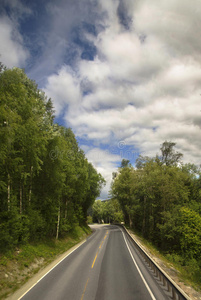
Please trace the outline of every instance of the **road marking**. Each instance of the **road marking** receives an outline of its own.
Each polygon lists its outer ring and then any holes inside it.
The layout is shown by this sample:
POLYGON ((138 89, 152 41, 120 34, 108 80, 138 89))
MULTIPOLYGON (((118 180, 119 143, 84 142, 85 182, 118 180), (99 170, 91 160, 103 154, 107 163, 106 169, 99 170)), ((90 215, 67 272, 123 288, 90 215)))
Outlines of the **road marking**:
POLYGON ((122 230, 121 229, 125 242, 131 257, 141 277, 150 295, 153 300, 157 300, 156 299, 148 285, 138 266, 135 259, 134 258, 132 254, 128 244, 126 240, 125 236, 122 230))
MULTIPOLYGON (((99 249, 98 252, 97 252, 93 262, 91 268, 93 268, 99 252, 99 249)), ((107 237, 108 231, 107 231, 103 241, 101 243, 99 247, 100 250, 101 248, 103 243, 106 237, 107 237)))
MULTIPOLYGON (((84 243, 88 240, 92 238, 93 237, 93 233, 92 236, 91 236, 87 239, 86 239, 82 242, 77 245, 77 247, 76 247, 64 257, 55 265, 36 282, 22 295, 17 299, 20 300, 32 289, 46 276, 56 267, 71 254, 76 250, 84 243)), ((93 268, 98 254, 98 251, 95 257, 92 265, 91 268, 93 268)), ((101 248, 102 244, 105 241, 103 240, 99 248, 101 248)), ((104 238, 105 239, 108 233, 108 232, 107 230, 106 235, 104 238)), ((88 279, 86 284, 86 288, 87 286, 89 279, 88 279)), ((81 299, 83 299, 82 297, 81 299)))
POLYGON ((104 241, 102 241, 99 247, 100 250, 104 241))
MULTIPOLYGON (((92 264, 91 268, 92 270, 94 266, 98 255, 99 253, 99 249, 98 252, 96 254, 92 264)), ((83 300, 86 289, 88 284, 89 278, 88 279, 85 286, 81 299, 82 300, 83 300)), ((99 248, 100 250, 103 244, 104 240, 102 240, 101 244, 100 244, 99 248)), ((105 236, 104 239, 107 237, 108 231, 107 231, 105 236)))
POLYGON ((17 299, 19 300, 23 298, 31 289, 35 286, 47 275, 64 260, 71 254, 76 250, 83 244, 86 242, 86 238, 85 240, 77 245, 77 247, 76 247, 70 252, 62 259, 55 265, 46 273, 34 284, 21 296, 17 299))
POLYGON ((87 282, 86 282, 84 290, 82 295, 81 300, 83 300, 86 289, 88 284, 89 278, 88 278, 87 282))
POLYGON ((97 252, 92 265, 91 268, 93 268, 96 260, 97 258, 98 252, 97 252))

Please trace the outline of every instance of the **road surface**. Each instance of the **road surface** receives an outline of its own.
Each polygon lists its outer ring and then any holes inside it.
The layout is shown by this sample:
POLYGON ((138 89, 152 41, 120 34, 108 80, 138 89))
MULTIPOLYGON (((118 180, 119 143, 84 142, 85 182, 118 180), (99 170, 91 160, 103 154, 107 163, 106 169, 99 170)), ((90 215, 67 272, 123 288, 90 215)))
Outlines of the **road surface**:
POLYGON ((69 255, 60 263, 47 274, 32 288, 20 299, 25 300, 104 300, 129 300, 133 299, 140 300, 163 300, 168 299, 165 295, 159 284, 155 281, 149 271, 147 270, 137 252, 130 243, 125 234, 120 227, 113 225, 93 225, 94 233, 82 245, 69 255))

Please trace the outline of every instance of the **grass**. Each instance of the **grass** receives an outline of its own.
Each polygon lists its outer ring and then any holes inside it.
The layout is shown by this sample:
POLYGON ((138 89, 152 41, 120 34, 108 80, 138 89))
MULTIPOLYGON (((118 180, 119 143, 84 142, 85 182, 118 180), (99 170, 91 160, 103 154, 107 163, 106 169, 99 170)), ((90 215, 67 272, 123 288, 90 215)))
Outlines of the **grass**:
POLYGON ((18 249, 14 251, 9 251, 2 255, 0 253, 0 300, 4 299, 10 294, 11 294, 26 282, 30 278, 36 273, 43 267, 47 265, 55 259, 59 255, 63 253, 78 243, 91 233, 91 229, 88 227, 82 227, 76 226, 68 235, 56 241, 55 239, 48 239, 38 242, 34 242, 27 244, 23 245, 18 249))

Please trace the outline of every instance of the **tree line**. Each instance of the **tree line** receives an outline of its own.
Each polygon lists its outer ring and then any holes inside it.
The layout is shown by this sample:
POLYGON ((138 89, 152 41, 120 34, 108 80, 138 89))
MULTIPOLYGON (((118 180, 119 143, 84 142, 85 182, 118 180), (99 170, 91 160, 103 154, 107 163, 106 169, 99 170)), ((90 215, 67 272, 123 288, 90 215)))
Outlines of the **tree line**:
POLYGON ((23 242, 34 239, 41 239, 47 236, 57 238, 72 229, 75 224, 86 224, 87 210, 92 205, 99 194, 102 186, 105 182, 103 178, 86 158, 84 153, 79 147, 74 134, 71 129, 60 126, 54 122, 54 108, 51 100, 46 97, 45 93, 38 88, 35 82, 29 79, 23 70, 17 68, 7 69, 0 63, 0 181, 0 250, 11 249, 23 242))
POLYGON ((180 256, 184 264, 188 261, 193 261, 200 273, 201 267, 201 173, 200 168, 190 163, 184 164, 180 161, 183 155, 175 150, 176 143, 165 141, 161 147, 161 154, 154 157, 141 156, 137 159, 135 168, 126 160, 122 160, 121 166, 117 172, 113 174, 113 181, 111 191, 114 199, 117 199, 123 212, 125 223, 132 227, 144 237, 166 253, 174 254, 180 256))
POLYGON ((95 202, 90 210, 88 210, 88 213, 91 218, 91 222, 96 223, 100 223, 98 224, 105 223, 121 223, 123 220, 123 213, 121 209, 120 205, 117 199, 109 199, 105 201, 97 200, 95 202))

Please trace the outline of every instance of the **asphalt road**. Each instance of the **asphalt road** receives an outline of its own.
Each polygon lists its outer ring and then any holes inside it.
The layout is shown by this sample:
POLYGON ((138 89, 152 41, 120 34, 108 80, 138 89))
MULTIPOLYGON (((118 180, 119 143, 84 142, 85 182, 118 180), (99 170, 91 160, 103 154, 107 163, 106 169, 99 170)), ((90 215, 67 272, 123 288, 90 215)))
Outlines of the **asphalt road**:
POLYGON ((156 299, 159 300, 168 299, 163 292, 160 286, 153 278, 148 270, 147 270, 137 252, 130 243, 125 234, 120 227, 112 225, 107 225, 103 226, 92 226, 95 231, 87 240, 87 241, 69 255, 61 262, 49 272, 31 289, 20 299, 25 300, 117 300, 152 300, 156 299))

